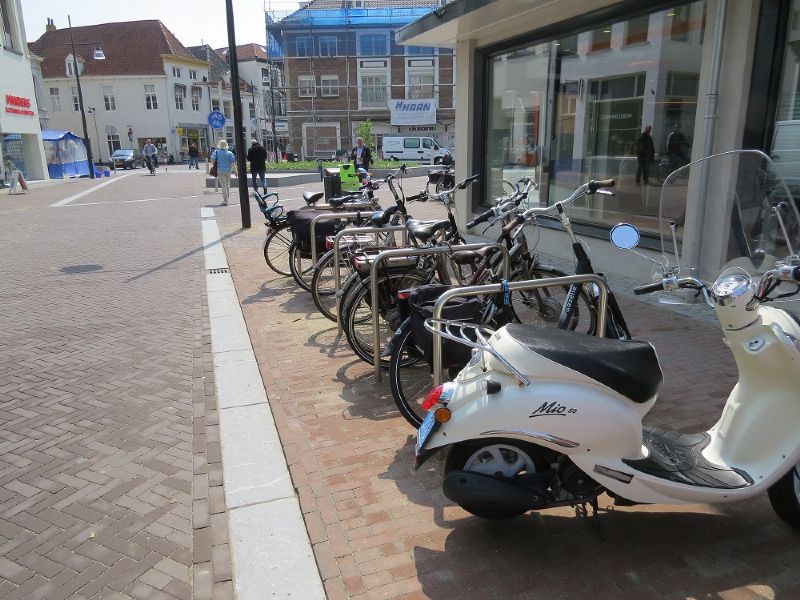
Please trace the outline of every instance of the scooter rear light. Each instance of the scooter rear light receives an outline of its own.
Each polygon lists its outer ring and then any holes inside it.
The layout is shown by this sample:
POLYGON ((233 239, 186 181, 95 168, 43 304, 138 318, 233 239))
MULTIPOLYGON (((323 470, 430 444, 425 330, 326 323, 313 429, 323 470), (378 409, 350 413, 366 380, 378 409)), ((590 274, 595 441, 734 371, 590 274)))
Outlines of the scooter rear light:
POLYGON ((422 404, 422 408, 426 411, 430 410, 433 406, 437 404, 441 396, 444 389, 444 385, 438 385, 428 392, 422 404))

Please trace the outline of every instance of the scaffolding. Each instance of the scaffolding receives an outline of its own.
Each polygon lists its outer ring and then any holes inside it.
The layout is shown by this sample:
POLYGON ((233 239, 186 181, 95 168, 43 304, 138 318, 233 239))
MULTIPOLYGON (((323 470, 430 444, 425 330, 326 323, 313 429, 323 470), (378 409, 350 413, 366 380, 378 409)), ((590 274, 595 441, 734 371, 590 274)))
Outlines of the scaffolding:
POLYGON ((302 157, 330 158, 350 150, 357 124, 367 119, 373 122, 377 133, 368 144, 380 147, 382 136, 393 131, 390 117, 389 100, 434 98, 437 105, 437 117, 446 114, 447 122, 431 124, 449 129, 454 119, 454 55, 450 49, 421 48, 409 51, 395 43, 394 35, 398 30, 442 6, 437 0, 312 0, 293 10, 276 10, 271 1, 265 4, 267 37, 271 60, 280 61, 284 85, 279 89, 286 99, 290 149, 302 157), (381 65, 373 72, 363 68, 366 63, 381 65), (385 48, 375 41, 378 36, 384 36, 385 48), (417 76, 416 84, 411 82, 409 75, 417 76), (402 60, 402 76, 397 75, 402 60))

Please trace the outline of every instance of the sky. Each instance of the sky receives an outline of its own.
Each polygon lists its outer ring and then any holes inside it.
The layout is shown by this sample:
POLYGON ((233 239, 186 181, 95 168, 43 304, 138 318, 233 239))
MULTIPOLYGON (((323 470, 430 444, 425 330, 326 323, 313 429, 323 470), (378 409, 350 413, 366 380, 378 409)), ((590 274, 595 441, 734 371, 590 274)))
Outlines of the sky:
MULTIPOLYGON (((111 22, 158 19, 187 47, 206 43, 215 48, 228 47, 225 0, 134 0, 130 2, 85 0, 22 0, 22 9, 28 43, 37 40, 44 32, 48 16, 53 19, 57 28, 67 28, 67 13, 71 16, 73 27, 111 22)), ((236 41, 237 45, 249 43, 266 44, 264 13, 265 6, 277 12, 297 9, 297 2, 288 0, 232 0, 234 14, 236 41)))

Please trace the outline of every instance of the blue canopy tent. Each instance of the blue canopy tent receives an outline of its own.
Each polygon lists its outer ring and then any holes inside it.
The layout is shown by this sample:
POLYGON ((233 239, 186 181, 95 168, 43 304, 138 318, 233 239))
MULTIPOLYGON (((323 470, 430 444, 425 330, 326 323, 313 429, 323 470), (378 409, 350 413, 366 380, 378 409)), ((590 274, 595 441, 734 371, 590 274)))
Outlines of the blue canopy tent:
POLYGON ((85 144, 83 139, 68 131, 42 131, 42 138, 48 165, 48 169, 50 178, 61 178, 65 176, 89 176, 89 170, 88 159, 85 144))

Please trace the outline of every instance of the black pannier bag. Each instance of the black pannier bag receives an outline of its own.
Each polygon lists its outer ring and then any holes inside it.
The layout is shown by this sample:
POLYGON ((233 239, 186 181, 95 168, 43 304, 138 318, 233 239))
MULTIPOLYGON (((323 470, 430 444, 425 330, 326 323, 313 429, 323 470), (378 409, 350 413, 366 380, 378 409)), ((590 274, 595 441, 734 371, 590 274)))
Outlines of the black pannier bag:
MULTIPOLYGON (((425 328, 425 320, 433 317, 433 310, 437 299, 446 291, 454 288, 450 286, 439 284, 431 284, 417 287, 410 290, 409 307, 412 324, 412 333, 415 345, 423 354, 425 360, 429 365, 433 365, 433 334, 425 328)), ((442 319, 455 320, 476 323, 480 320, 482 303, 476 296, 453 298, 446 304, 442 313, 442 319)), ((463 344, 442 338, 442 364, 443 368, 462 367, 469 362, 471 355, 471 348, 463 344)))
POLYGON ((436 185, 444 175, 443 171, 440 169, 435 170, 428 170, 428 180, 430 184, 436 185))
MULTIPOLYGON (((297 242, 298 248, 301 252, 301 256, 307 258, 311 258, 311 222, 317 216, 321 214, 326 214, 312 208, 303 208, 301 209, 289 211, 288 215, 288 222, 290 226, 293 238, 297 242)), ((322 256, 326 251, 326 237, 334 235, 339 230, 338 220, 326 220, 318 221, 315 228, 316 250, 318 256, 322 256)))

